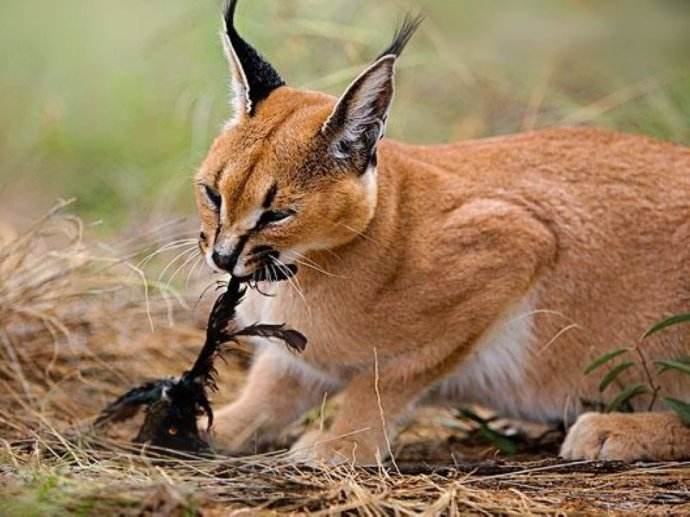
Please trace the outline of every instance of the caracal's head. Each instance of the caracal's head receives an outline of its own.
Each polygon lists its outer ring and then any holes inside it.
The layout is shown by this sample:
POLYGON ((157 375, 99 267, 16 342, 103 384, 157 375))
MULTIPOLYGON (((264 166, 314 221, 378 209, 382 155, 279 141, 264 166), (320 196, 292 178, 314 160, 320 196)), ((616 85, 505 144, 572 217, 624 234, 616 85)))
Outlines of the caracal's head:
POLYGON ((232 77, 235 113, 213 144, 196 177, 197 205, 202 223, 200 246, 210 266, 249 280, 274 280, 291 276, 302 256, 310 251, 334 248, 343 245, 365 230, 375 212, 377 196, 376 163, 377 144, 383 135, 394 90, 394 71, 396 59, 420 22, 419 18, 406 20, 389 48, 354 81, 339 100, 325 94, 289 88, 272 66, 241 38, 233 25, 237 0, 230 0, 225 10, 223 39, 232 77))

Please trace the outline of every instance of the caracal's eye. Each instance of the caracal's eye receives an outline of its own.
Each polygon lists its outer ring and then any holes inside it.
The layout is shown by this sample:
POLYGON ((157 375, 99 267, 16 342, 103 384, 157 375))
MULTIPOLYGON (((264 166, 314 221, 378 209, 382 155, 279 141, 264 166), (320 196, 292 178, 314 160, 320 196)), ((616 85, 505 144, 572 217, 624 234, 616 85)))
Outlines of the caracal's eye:
POLYGON ((203 185, 202 188, 203 193, 206 200, 212 209, 219 212, 222 202, 222 198, 219 192, 215 189, 207 185, 203 185))
POLYGON ((287 209, 283 210, 271 210, 264 212, 259 221, 259 225, 263 226, 270 225, 277 225, 285 222, 294 216, 296 212, 291 209, 287 209))

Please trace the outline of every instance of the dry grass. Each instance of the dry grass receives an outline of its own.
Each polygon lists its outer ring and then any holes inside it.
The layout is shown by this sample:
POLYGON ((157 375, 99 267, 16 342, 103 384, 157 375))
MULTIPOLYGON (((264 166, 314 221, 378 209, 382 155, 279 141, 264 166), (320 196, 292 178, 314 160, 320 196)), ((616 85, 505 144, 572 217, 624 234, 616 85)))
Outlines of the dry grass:
MULTIPOLYGON (((383 465, 376 469, 333 468, 309 469, 288 465, 280 452, 245 458, 163 460, 126 444, 133 428, 113 429, 110 435, 94 434, 88 423, 104 404, 141 379, 180 373, 194 355, 202 339, 203 307, 196 312, 163 281, 149 285, 147 299, 141 272, 132 264, 151 243, 151 236, 118 243, 116 250, 84 240, 80 221, 55 209, 21 236, 0 235, 0 395, 2 399, 0 469, 0 511, 3 515, 92 514, 107 512, 128 515, 226 514, 230 510, 257 512, 384 514, 534 514, 616 512, 690 513, 690 464, 640 465, 630 466, 579 463, 563 464, 553 459, 543 459, 544 451, 527 448, 513 460, 492 459, 495 453, 487 444, 471 444, 462 439, 462 421, 448 426, 446 413, 437 413, 407 430, 393 446, 400 472, 383 465)), ((232 397, 244 375, 241 365, 231 359, 221 372, 223 392, 216 402, 232 397)))

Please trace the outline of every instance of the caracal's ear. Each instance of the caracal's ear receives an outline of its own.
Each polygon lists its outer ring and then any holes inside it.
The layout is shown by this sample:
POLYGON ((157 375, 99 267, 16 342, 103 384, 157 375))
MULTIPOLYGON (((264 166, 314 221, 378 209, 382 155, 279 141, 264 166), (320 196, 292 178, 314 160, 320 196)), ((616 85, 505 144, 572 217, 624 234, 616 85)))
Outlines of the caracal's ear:
POLYGON ((235 12, 238 0, 227 0, 224 9, 224 29, 222 37, 226 54, 231 70, 235 112, 236 119, 246 116, 252 116, 258 103, 269 96, 271 92, 285 84, 282 78, 270 64, 250 45, 239 35, 234 25, 235 12))
POLYGON ((422 16, 412 17, 408 16, 398 30, 392 43, 348 88, 323 126, 322 133, 329 141, 329 152, 337 159, 350 159, 360 166, 362 174, 371 162, 375 164, 377 143, 383 137, 394 92, 395 62, 422 21, 422 16))

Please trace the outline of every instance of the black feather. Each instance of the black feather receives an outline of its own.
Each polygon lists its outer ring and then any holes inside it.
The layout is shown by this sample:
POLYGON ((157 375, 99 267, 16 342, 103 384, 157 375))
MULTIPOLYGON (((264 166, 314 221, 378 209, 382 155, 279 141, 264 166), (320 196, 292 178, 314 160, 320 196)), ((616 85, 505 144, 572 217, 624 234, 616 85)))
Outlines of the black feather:
POLYGON ((396 32, 393 41, 387 49, 379 55, 377 59, 380 59, 386 56, 392 55, 398 58, 425 18, 420 14, 413 16, 409 14, 404 18, 403 22, 396 32))
POLYGON ((104 409, 94 423, 95 426, 101 426, 107 423, 115 423, 127 420, 134 417, 141 407, 153 403, 161 398, 163 388, 166 387, 166 383, 174 383, 174 379, 169 379, 149 382, 133 389, 123 395, 104 409))
POLYGON ((214 362, 220 353, 222 345, 241 336, 257 336, 280 339, 296 352, 304 350, 307 340, 302 334, 283 325, 254 325, 238 330, 234 322, 237 307, 243 299, 246 289, 240 279, 232 277, 225 290, 216 300, 209 316, 205 342, 192 368, 178 378, 171 378, 148 382, 129 391, 104 409, 94 423, 97 427, 126 420, 135 416, 141 407, 147 407, 145 419, 134 442, 145 443, 161 448, 180 451, 201 452, 208 450, 209 446, 200 435, 197 426, 197 418, 201 413, 207 416, 209 430, 213 422, 213 411, 208 398, 208 390, 217 390, 214 362))
POLYGON ((214 360, 219 351, 222 344, 232 340, 233 332, 232 325, 236 315, 236 309, 242 301, 247 288, 241 285, 240 280, 232 276, 226 289, 217 299, 214 304, 209 317, 205 343, 199 355, 192 368, 184 374, 196 382, 215 389, 215 375, 214 360))
POLYGON ((298 331, 288 328, 283 325, 255 324, 247 327, 235 333, 235 336, 255 336, 278 339, 286 343, 289 347, 295 351, 300 352, 304 351, 307 343, 306 337, 298 331))

